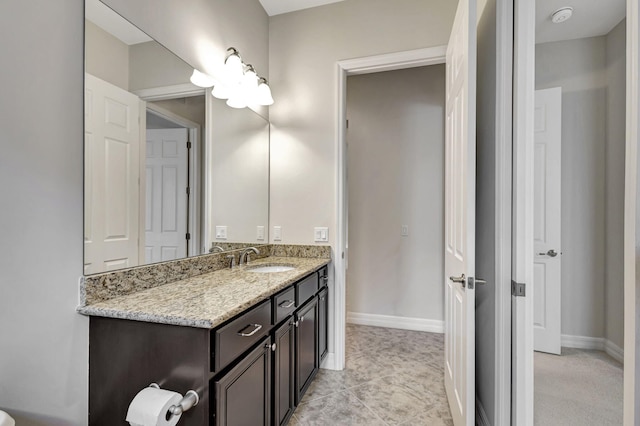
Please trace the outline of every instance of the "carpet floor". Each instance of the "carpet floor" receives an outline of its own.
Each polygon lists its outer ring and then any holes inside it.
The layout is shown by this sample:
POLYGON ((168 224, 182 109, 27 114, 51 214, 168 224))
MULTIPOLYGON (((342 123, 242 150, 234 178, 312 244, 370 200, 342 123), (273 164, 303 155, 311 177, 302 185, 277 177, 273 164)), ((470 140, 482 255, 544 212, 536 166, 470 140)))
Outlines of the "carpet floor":
POLYGON ((561 356, 538 352, 534 353, 534 424, 543 426, 552 425, 601 425, 623 425, 623 368, 621 364, 601 351, 576 349, 563 347, 561 356))

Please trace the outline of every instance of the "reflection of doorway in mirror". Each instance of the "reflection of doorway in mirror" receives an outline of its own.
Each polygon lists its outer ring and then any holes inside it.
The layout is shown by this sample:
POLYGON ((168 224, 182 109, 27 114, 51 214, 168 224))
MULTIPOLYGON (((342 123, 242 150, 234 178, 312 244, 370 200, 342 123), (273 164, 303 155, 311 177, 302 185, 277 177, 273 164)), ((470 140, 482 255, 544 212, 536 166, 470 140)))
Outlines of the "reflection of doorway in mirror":
POLYGON ((145 263, 152 263, 179 259, 187 256, 187 216, 188 201, 187 197, 188 165, 187 145, 188 141, 188 130, 184 128, 163 128, 153 129, 147 128, 146 152, 145 219, 145 263))

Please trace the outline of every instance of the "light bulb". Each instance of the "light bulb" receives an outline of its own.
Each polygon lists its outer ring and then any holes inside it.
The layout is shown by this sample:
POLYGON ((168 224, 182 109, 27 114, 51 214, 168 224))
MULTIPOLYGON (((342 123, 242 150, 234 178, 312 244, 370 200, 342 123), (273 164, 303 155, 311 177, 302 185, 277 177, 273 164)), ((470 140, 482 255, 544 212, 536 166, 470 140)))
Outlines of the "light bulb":
POLYGON ((214 85, 214 79, 211 77, 195 69, 194 70, 192 75, 190 78, 191 83, 197 86, 201 87, 206 88, 210 87, 214 85))
POLYGON ((246 99, 242 94, 238 92, 229 98, 226 103, 230 107, 239 109, 247 107, 247 104, 246 99))
POLYGON ((272 105, 274 102, 271 92, 270 88, 265 78, 260 78, 258 87, 256 93, 256 101, 259 105, 266 106, 272 105))
POLYGON ((212 94, 214 97, 220 99, 225 100, 230 98, 232 94, 232 91, 230 87, 226 85, 220 84, 218 84, 213 87, 212 94))
POLYGON ((224 67, 226 76, 229 82, 239 82, 243 77, 243 71, 244 65, 236 49, 230 48, 233 51, 226 58, 224 67))

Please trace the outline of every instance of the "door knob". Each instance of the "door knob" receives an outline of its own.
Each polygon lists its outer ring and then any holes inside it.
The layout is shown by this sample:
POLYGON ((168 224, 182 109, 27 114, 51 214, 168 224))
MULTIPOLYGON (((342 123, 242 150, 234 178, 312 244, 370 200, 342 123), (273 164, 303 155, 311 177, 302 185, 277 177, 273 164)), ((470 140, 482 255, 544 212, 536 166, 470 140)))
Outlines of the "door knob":
POLYGON ((559 254, 553 249, 551 249, 546 252, 547 253, 539 253, 539 255, 545 255, 551 257, 555 257, 559 254))

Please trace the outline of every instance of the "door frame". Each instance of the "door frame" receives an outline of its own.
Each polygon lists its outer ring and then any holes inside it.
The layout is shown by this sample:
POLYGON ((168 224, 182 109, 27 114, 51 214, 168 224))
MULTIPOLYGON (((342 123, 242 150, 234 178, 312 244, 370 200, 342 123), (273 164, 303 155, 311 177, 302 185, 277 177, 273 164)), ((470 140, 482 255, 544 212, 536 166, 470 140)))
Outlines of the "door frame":
MULTIPOLYGON (((533 151, 533 100, 535 85, 535 3, 528 0, 514 0, 514 131, 513 276, 514 282, 532 284, 533 236, 533 151)), ((637 417, 635 404, 636 336, 636 236, 638 175, 638 139, 640 135, 640 37, 640 8, 637 0, 627 0, 626 77, 626 134, 625 167, 624 248, 624 404, 624 425, 634 425, 637 417)), ((513 392, 512 424, 533 425, 533 305, 531 297, 513 297, 513 392)))
MULTIPOLYGON (((150 104, 148 102, 205 95, 205 111, 209 108, 207 101, 206 90, 190 84, 176 85, 137 90, 133 92, 146 102, 145 109, 150 109, 155 114, 183 126, 189 130, 189 141, 197 141, 201 143, 193 143, 189 153, 189 159, 190 165, 188 183, 190 188, 188 226, 187 232, 191 232, 191 238, 188 243, 188 257, 205 253, 202 244, 204 240, 203 234, 204 230, 201 224, 203 199, 202 191, 204 176, 201 176, 202 170, 201 158, 203 149, 207 142, 201 136, 205 133, 200 125, 159 106, 150 104)), ((146 156, 146 144, 141 144, 140 163, 144 167, 146 156)), ((143 174, 141 174, 140 181, 141 188, 146 188, 146 182, 143 174)), ((144 228, 141 228, 141 241, 144 241, 144 228)), ((141 195, 141 205, 146 204, 141 195)), ((145 220, 141 213, 141 221, 145 220)), ((207 114, 205 113, 205 128, 207 114)))
POLYGON ((337 232, 333 259, 335 264, 334 281, 333 313, 328 316, 332 321, 328 328, 333 331, 333 352, 329 353, 322 367, 341 371, 345 367, 346 314, 346 270, 348 261, 347 244, 347 208, 348 204, 347 195, 346 169, 347 165, 346 150, 346 120, 347 76, 395 70, 439 64, 444 64, 446 59, 446 45, 433 47, 351 59, 338 61, 336 65, 336 80, 337 84, 336 109, 337 113, 336 120, 335 168, 336 184, 336 222, 337 232))

